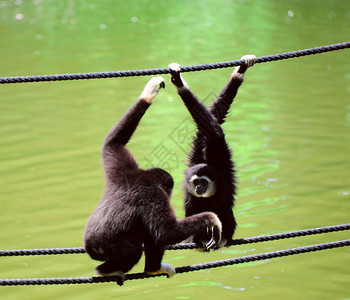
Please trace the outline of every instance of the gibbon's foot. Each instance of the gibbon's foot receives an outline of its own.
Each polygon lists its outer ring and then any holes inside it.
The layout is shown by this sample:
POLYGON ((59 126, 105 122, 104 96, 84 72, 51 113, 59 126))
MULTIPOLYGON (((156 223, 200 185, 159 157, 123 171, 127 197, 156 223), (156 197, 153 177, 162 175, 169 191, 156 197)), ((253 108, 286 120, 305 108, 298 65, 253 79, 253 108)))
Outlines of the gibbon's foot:
POLYGON ((206 250, 212 249, 213 248, 217 245, 220 244, 221 240, 222 225, 218 217, 214 214, 215 217, 212 225, 211 228, 208 228, 208 233, 211 234, 211 239, 207 242, 205 246, 206 250))
POLYGON ((125 274, 121 271, 115 271, 107 270, 103 270, 104 268, 104 264, 101 264, 95 268, 95 273, 100 276, 113 276, 117 277, 116 281, 118 285, 122 286, 123 285, 126 278, 125 274))
POLYGON ((163 77, 155 77, 150 80, 149 80, 139 98, 149 103, 152 103, 153 98, 155 97, 162 88, 165 88, 165 81, 163 77))
POLYGON ((118 276, 123 278, 124 279, 125 279, 125 275, 124 272, 116 270, 108 270, 106 263, 103 263, 95 268, 95 271, 96 275, 103 276, 118 276))
POLYGON ((172 278, 176 273, 175 269, 169 264, 165 263, 161 263, 161 266, 159 270, 155 271, 147 271, 145 272, 151 275, 164 274, 168 275, 167 276, 167 278, 172 278))
POLYGON ((226 238, 222 238, 220 242, 216 244, 215 249, 218 249, 226 246, 228 240, 226 238))
POLYGON ((172 63, 168 65, 171 71, 171 82, 176 88, 180 88, 184 86, 186 84, 183 79, 180 73, 180 65, 176 63, 172 63))
POLYGON ((242 65, 236 68, 235 69, 233 73, 233 74, 238 73, 242 74, 245 73, 248 68, 248 67, 252 67, 255 63, 256 60, 256 56, 254 55, 245 55, 241 57, 241 61, 242 59, 244 61, 244 65, 242 65))

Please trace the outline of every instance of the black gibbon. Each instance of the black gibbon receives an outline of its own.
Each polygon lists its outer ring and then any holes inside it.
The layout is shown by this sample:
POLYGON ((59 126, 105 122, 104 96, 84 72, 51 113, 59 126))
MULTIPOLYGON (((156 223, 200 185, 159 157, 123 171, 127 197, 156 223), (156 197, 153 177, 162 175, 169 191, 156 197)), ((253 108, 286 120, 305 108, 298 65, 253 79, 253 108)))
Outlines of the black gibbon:
MULTIPOLYGON (((220 243, 216 245, 216 248, 223 246, 231 239, 235 231, 237 224, 232 209, 234 205, 236 190, 236 181, 234 164, 232 158, 231 150, 225 139, 225 135, 220 125, 224 123, 226 116, 240 85, 242 84, 244 78, 244 74, 248 67, 252 66, 255 62, 256 57, 253 55, 247 55, 242 57, 245 63, 235 68, 228 82, 219 94, 217 98, 212 102, 208 109, 198 100, 180 74, 180 66, 175 63, 169 65, 172 76, 171 81, 177 89, 177 91, 195 122, 197 127, 197 133, 193 140, 192 146, 188 156, 188 160, 187 164, 188 168, 185 172, 184 189, 184 205, 186 217, 206 211, 210 211, 216 213, 222 223, 222 239, 220 243)), ((204 241, 208 240, 208 236, 203 232, 197 233, 188 240, 196 243, 202 245, 204 241)))
POLYGON ((84 242, 85 249, 92 259, 103 261, 95 270, 98 275, 107 276, 115 275, 122 279, 126 276, 123 274, 127 272, 140 260, 143 249, 145 253, 145 272, 152 274, 165 274, 171 278, 175 273, 175 269, 169 264, 161 263, 166 245, 178 243, 198 232, 210 232, 210 237, 206 247, 211 248, 221 240, 221 224, 217 216, 211 212, 197 214, 178 221, 170 204, 170 199, 174 183, 172 176, 162 169, 154 168, 145 170, 140 168, 132 155, 125 146, 129 141, 144 114, 151 104, 152 100, 164 85, 164 79, 160 77, 155 77, 148 82, 138 100, 117 123, 111 130, 105 139, 102 149, 102 156, 105 175, 105 189, 101 200, 95 210, 89 218, 85 229, 84 242))

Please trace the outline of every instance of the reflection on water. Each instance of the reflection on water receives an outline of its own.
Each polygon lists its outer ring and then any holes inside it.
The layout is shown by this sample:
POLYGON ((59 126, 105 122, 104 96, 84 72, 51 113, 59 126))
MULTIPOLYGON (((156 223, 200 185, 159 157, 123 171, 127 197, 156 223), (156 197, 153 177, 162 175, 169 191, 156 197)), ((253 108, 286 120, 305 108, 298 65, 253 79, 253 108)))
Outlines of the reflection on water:
MULTIPOLYGON (((312 1, 190 1, 93 1, 12 1, 0 0, 1 76, 70 73, 166 67, 171 61, 187 65, 233 60, 251 52, 259 56, 348 41, 350 13, 347 0, 320 0, 316 6, 312 1)), ((237 238, 348 222, 350 183, 348 168, 350 152, 349 50, 335 52, 277 62, 256 65, 249 71, 224 127, 238 170, 238 195, 235 210, 238 222, 237 238)), ((139 95, 147 79, 142 77, 82 81, 22 84, 0 86, 0 249, 80 246, 85 222, 100 198, 104 183, 100 162, 100 147, 107 132, 139 95)), ((73 293, 75 299, 102 299, 120 295, 125 298, 164 299, 232 298, 239 292, 245 299, 298 298, 301 294, 310 299, 348 299, 349 271, 345 268, 348 249, 340 249, 178 275, 169 281, 163 278, 128 282, 121 289, 112 284, 71 286, 19 287, 0 288, 0 295, 5 299, 62 299, 73 293)), ((142 121, 129 146, 144 168, 154 164, 168 169, 175 178, 176 186, 172 201, 178 216, 183 217, 181 184, 186 156, 194 126, 172 86, 168 83, 142 121), (168 154, 161 162, 159 153, 168 154)), ((92 276, 97 263, 82 255, 52 257, 26 257, 1 259, 1 278, 92 276)), ((241 245, 209 253, 193 251, 167 251, 164 260, 176 266, 186 265, 347 238, 346 232, 329 235, 249 245, 241 245)), ((216 70, 183 74, 186 80, 205 103, 210 102, 229 78, 231 70, 216 70)), ((132 271, 142 272, 143 259, 132 271)))

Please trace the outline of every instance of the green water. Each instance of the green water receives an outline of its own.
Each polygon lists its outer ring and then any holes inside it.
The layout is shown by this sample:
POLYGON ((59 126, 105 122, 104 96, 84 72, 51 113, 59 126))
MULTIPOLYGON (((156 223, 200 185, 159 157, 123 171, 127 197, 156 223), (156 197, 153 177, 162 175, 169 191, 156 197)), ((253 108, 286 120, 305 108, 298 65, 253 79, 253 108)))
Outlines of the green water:
MULTIPOLYGON (((213 1, 118 1, 0 0, 0 76, 33 75, 121 70, 166 67, 171 61, 187 65, 234 60, 249 52, 261 56, 347 41, 350 36, 350 0, 292 1, 213 1)), ((249 71, 224 127, 238 169, 239 191, 235 212, 239 226, 235 237, 239 238, 349 222, 350 196, 350 50, 340 51, 277 62, 256 65, 249 71)), ((149 77, 62 82, 1 85, 0 91, 0 249, 12 249, 81 246, 85 222, 99 200, 103 187, 103 175, 100 162, 100 147, 108 130, 137 98, 149 77)), ((126 282, 122 288, 112 283, 89 285, 0 287, 1 299, 192 299, 350 299, 350 284, 349 248, 326 251, 178 275, 171 279, 159 278, 126 282)), ((174 175, 176 186, 172 201, 179 218, 183 217, 181 183, 190 136, 180 139, 176 131, 182 123, 192 130, 188 115, 171 84, 167 84, 143 119, 129 146, 143 167, 152 164, 166 168, 174 175), (167 159, 158 156, 160 149, 167 150, 167 159)), ((72 277, 91 276, 97 263, 84 255, 63 255, 59 256, 0 258, 0 278, 72 277)), ((349 233, 342 232, 295 239, 234 247, 205 254, 194 251, 168 251, 163 259, 175 267, 349 238, 349 233)), ((186 80, 199 97, 209 102, 217 94, 228 78, 232 69, 185 73, 186 80)), ((142 271, 143 260, 131 271, 142 271)))

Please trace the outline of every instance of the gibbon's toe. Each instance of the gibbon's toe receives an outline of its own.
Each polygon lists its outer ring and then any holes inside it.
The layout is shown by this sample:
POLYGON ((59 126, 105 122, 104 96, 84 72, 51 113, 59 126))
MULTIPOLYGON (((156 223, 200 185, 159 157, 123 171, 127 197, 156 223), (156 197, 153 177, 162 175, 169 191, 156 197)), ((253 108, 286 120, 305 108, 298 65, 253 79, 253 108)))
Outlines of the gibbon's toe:
POLYGON ((105 271, 98 267, 101 267, 99 266, 95 268, 95 271, 96 275, 101 276, 115 276, 119 277, 124 281, 126 278, 125 274, 121 271, 105 271))

